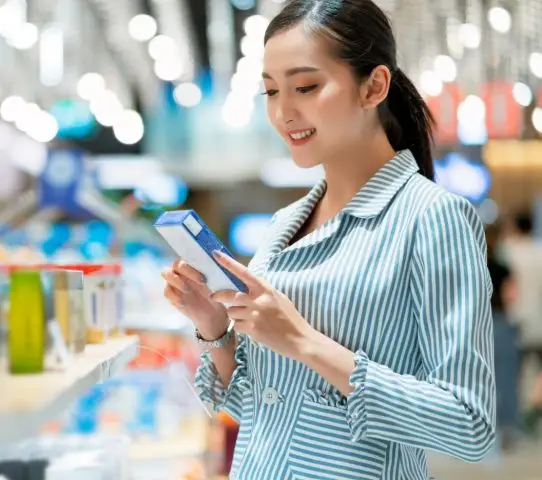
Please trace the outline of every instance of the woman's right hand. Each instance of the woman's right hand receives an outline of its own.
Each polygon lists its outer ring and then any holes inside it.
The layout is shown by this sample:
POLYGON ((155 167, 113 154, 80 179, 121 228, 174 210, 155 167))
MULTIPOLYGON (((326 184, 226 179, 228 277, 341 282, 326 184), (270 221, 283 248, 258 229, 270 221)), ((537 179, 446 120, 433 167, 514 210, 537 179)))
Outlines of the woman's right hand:
POLYGON ((182 260, 178 260, 173 263, 172 268, 162 270, 162 276, 167 282, 164 292, 166 299, 181 313, 191 319, 203 338, 210 340, 215 340, 225 333, 229 324, 229 320, 226 309, 223 304, 213 301, 210 297, 212 293, 206 284, 206 280, 202 274, 182 260))

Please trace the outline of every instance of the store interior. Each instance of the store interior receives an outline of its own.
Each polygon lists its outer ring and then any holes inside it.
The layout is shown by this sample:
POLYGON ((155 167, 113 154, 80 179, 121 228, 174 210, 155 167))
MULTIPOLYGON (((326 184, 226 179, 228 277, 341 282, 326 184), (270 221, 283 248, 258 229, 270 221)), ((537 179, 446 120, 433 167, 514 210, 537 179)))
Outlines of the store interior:
MULTIPOLYGON (((193 383, 202 348, 195 342, 193 324, 165 299, 161 271, 177 259, 174 251, 153 225, 163 212, 193 209, 240 262, 247 265, 264 237, 273 213, 304 195, 324 175, 321 168, 300 169, 293 163, 288 149, 267 120, 261 79, 264 35, 268 23, 284 6, 285 0, 0 0, 0 480, 215 480, 228 478, 238 426, 225 413, 218 414, 200 401, 193 383)), ((376 0, 389 15, 396 33, 400 65, 423 95, 437 121, 434 154, 437 183, 472 202, 486 227, 512 224, 517 215, 529 213, 532 223, 532 241, 542 241, 542 0, 376 0)), ((542 417, 527 434, 520 425, 512 449, 499 439, 488 458, 476 466, 431 455, 430 474, 439 479, 542 480, 542 417)), ((526 360, 517 374, 522 418, 529 411, 542 366, 535 357, 526 360)), ((542 287, 542 270, 534 280, 542 287)), ((512 387, 504 395, 516 395, 512 387)))

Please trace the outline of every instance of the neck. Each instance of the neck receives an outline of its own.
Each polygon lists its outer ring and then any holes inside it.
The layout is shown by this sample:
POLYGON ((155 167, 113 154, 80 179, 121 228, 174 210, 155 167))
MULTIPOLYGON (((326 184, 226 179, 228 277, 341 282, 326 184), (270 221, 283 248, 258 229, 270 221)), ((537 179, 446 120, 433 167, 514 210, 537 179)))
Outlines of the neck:
POLYGON ((327 186, 325 194, 321 201, 321 211, 323 216, 332 216, 339 212, 354 196, 376 173, 383 166, 397 154, 390 144, 384 131, 381 129, 373 135, 371 140, 354 145, 346 151, 342 152, 329 163, 324 164, 325 175, 327 186))

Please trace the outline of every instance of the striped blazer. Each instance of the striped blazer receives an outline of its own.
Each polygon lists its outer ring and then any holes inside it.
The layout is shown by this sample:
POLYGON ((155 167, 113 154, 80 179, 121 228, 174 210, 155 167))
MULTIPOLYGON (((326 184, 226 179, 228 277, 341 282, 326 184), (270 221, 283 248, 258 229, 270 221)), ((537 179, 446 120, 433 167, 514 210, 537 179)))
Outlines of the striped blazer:
POLYGON ((350 382, 355 389, 347 398, 308 367, 240 337, 236 354, 237 367, 227 389, 222 385, 210 355, 204 352, 195 380, 203 400, 228 413, 241 424, 230 478, 244 480, 427 480, 426 450, 441 452, 470 462, 479 461, 493 445, 495 426, 495 389, 493 371, 493 336, 490 303, 492 288, 486 265, 486 249, 483 226, 473 206, 421 176, 412 153, 405 149, 384 165, 336 216, 295 243, 288 245, 326 190, 325 178, 315 185, 306 196, 275 213, 267 238, 248 267, 289 297, 310 325, 355 353, 350 382))

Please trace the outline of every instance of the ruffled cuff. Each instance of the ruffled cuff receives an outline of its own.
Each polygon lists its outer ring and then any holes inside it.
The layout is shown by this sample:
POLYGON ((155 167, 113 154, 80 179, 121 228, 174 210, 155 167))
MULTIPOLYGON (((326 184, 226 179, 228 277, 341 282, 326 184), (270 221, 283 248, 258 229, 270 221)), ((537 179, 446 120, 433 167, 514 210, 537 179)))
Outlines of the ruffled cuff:
POLYGON ((195 386, 199 391, 199 395, 203 402, 212 404, 216 412, 222 410, 228 402, 229 398, 235 390, 239 390, 243 391, 250 387, 250 383, 248 378, 247 355, 247 349, 248 343, 245 335, 237 335, 237 346, 235 352, 235 360, 237 365, 232 375, 228 388, 225 388, 219 375, 211 355, 209 351, 203 352, 201 356, 201 363, 196 373, 195 380, 195 386))
POLYGON ((364 393, 366 382, 368 364, 369 360, 365 352, 357 351, 354 360, 355 366, 350 376, 349 383, 354 389, 347 398, 347 419, 352 435, 352 441, 361 441, 367 428, 367 415, 365 397, 364 393))

